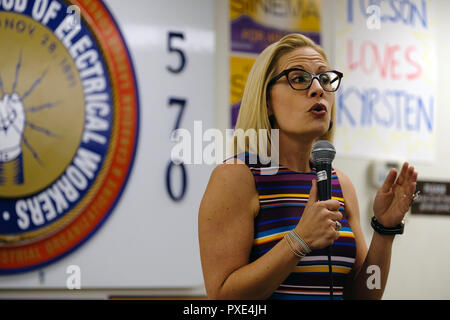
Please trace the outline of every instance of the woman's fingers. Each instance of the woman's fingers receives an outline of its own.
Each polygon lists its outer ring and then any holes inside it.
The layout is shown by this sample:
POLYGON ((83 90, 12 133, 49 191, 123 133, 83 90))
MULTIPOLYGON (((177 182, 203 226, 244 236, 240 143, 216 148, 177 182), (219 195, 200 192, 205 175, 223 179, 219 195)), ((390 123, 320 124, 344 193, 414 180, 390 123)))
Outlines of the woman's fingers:
POLYGON ((318 194, 317 181, 313 179, 312 181, 312 185, 309 196, 308 200, 307 205, 311 205, 318 201, 318 194))
POLYGON ((393 169, 390 170, 383 184, 380 189, 381 189, 381 191, 385 193, 389 191, 393 185, 396 179, 397 175, 397 170, 393 168, 393 169))
POLYGON ((418 173, 415 170, 414 166, 409 166, 407 162, 405 162, 402 167, 400 174, 397 179, 395 183, 396 184, 395 188, 399 187, 401 191, 405 193, 409 193, 412 188, 412 193, 414 193, 415 189, 415 184, 413 190, 411 185, 417 182, 418 173))
POLYGON ((414 199, 414 194, 416 190, 417 180, 418 174, 415 170, 413 166, 406 166, 406 162, 402 168, 403 175, 400 175, 396 183, 398 185, 396 189, 397 189, 396 193, 404 205, 409 208, 412 203, 414 199), (407 170, 404 170, 405 167, 407 167, 407 170))
POLYGON ((332 220, 337 221, 342 219, 343 217, 342 213, 341 213, 338 211, 330 211, 329 214, 329 218, 332 220))
POLYGON ((408 192, 414 193, 416 185, 418 174, 415 170, 413 166, 410 166, 405 174, 404 180, 400 183, 401 182, 396 183, 402 188, 404 192, 408 192))
POLYGON ((414 182, 411 184, 410 191, 413 195, 414 198, 414 194, 416 190, 416 182, 414 182))
POLYGON ((414 182, 417 182, 418 176, 418 172, 415 171, 413 175, 413 178, 412 178, 414 182))
POLYGON ((407 173, 409 165, 408 162, 404 162, 403 166, 402 167, 396 183, 399 185, 402 185, 404 182, 406 178, 407 173))
POLYGON ((415 169, 414 166, 411 166, 408 171, 408 176, 407 181, 409 182, 413 182, 414 178, 415 169))

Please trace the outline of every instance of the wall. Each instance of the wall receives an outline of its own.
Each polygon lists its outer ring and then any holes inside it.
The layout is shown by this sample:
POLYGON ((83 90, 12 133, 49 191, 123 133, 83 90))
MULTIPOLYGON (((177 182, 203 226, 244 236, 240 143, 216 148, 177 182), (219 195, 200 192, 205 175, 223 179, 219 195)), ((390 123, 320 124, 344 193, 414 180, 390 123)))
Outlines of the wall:
MULTIPOLYGON (((450 218, 439 216, 432 217, 408 215, 406 219, 405 234, 396 238, 394 242, 391 269, 384 299, 450 299, 450 276, 449 272, 450 260, 450 218)), ((450 10, 450 1, 435 0, 434 5, 437 12, 439 83, 437 102, 439 109, 437 129, 438 133, 436 164, 413 163, 419 173, 419 179, 442 180, 450 180, 450 148, 447 147, 450 133, 447 127, 447 119, 450 119, 450 92, 447 88, 450 65, 448 61, 450 24, 447 14, 450 10)), ((228 77, 228 1, 216 0, 216 63, 216 104, 215 123, 216 127, 223 130, 229 126, 228 107, 229 88, 228 77)), ((180 289, 112 289, 104 290, 100 288, 75 292, 64 290, 0 290, 0 297, 38 297, 45 298, 59 297, 105 298, 111 295, 118 296, 202 296, 205 292, 203 287, 180 289)), ((338 155, 334 165, 349 175, 357 191, 361 216, 361 221, 367 244, 370 244, 372 233, 369 223, 371 215, 371 203, 376 191, 367 183, 370 161, 366 160, 345 158, 338 155)), ((333 57, 328 32, 333 13, 329 4, 331 0, 324 0, 323 25, 324 30, 323 37, 324 46, 329 56, 333 57)), ((197 188, 204 189, 204 185, 198 185, 197 188)))

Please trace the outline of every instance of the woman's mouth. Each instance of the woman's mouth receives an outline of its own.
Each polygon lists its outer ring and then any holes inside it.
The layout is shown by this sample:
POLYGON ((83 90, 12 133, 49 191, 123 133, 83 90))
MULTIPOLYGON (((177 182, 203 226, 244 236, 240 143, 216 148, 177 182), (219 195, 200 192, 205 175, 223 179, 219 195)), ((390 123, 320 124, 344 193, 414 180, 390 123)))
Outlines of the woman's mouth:
POLYGON ((310 112, 317 116, 322 116, 326 114, 327 113, 327 109, 325 105, 320 103, 316 103, 309 109, 309 113, 310 112))

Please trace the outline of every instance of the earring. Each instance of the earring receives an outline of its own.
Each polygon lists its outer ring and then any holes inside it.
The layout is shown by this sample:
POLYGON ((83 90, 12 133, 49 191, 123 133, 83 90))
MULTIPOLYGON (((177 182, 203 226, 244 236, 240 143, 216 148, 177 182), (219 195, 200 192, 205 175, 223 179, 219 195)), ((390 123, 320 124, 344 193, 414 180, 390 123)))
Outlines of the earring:
POLYGON ((330 119, 330 122, 328 131, 330 131, 332 129, 333 125, 333 119, 330 119))

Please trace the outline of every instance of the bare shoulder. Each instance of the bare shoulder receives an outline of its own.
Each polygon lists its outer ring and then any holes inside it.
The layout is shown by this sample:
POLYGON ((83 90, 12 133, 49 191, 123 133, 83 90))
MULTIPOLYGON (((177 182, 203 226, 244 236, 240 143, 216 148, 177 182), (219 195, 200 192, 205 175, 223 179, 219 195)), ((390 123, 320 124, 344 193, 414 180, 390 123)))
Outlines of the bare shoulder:
POLYGON ((359 216, 359 210, 357 196, 355 188, 350 178, 343 172, 335 168, 334 168, 338 177, 342 190, 346 206, 346 211, 350 214, 358 214, 359 216))
POLYGON ((339 179, 339 181, 341 185, 341 187, 346 188, 354 188, 353 184, 350 178, 342 171, 336 168, 334 168, 335 171, 339 179))
POLYGON ((231 159, 219 165, 212 171, 209 182, 202 200, 202 205, 210 207, 211 206, 232 209, 236 212, 236 209, 242 209, 238 211, 250 211, 255 216, 259 210, 259 200, 253 176, 247 165, 239 159, 231 159))
POLYGON ((253 175, 248 167, 244 162, 239 159, 230 159, 225 162, 217 166, 213 171, 210 179, 210 183, 218 184, 225 189, 230 189, 230 191, 240 193, 245 193, 253 191, 257 192, 256 191, 253 175))
POLYGON ((342 188, 347 190, 350 192, 355 192, 355 189, 353 184, 349 176, 342 171, 338 169, 334 168, 335 171, 339 179, 339 182, 342 188))
POLYGON ((212 173, 212 176, 227 179, 227 177, 232 181, 238 180, 245 181, 253 183, 253 177, 251 172, 247 165, 241 160, 236 158, 232 158, 234 159, 229 159, 215 168, 212 173))

